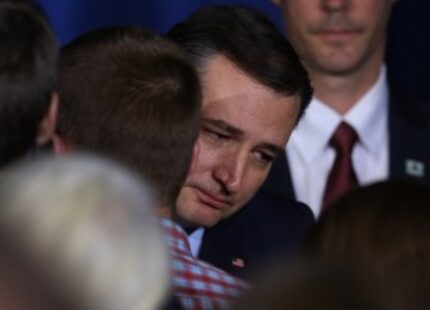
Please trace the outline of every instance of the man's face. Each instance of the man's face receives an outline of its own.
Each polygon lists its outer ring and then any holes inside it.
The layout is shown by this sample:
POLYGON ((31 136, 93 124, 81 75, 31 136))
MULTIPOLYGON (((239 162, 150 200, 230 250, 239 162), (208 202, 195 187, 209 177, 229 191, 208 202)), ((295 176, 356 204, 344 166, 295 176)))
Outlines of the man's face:
POLYGON ((331 75, 345 75, 355 71, 372 62, 379 67, 384 53, 385 32, 390 13, 393 0, 278 0, 282 7, 287 29, 287 35, 311 72, 318 72, 331 75))
POLYGON ((187 178, 179 196, 176 212, 180 219, 187 224, 209 227, 238 211, 256 192, 265 180, 273 160, 283 149, 298 117, 300 98, 296 96, 288 97, 280 95, 253 81, 223 56, 216 56, 205 68, 202 78, 203 95, 202 116, 202 125, 197 143, 198 150, 187 178))

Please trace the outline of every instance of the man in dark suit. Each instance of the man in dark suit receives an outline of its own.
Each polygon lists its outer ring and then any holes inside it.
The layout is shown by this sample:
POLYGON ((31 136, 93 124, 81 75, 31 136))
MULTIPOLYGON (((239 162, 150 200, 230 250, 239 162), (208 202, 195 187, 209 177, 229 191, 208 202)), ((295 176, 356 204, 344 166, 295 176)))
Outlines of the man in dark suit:
POLYGON ((403 93, 388 80, 384 63, 386 28, 394 0, 320 0, 316 1, 286 0, 274 0, 281 8, 287 25, 286 34, 301 57, 310 74, 314 90, 314 97, 304 117, 293 133, 285 152, 274 165, 264 188, 268 191, 295 198, 309 205, 316 216, 334 200, 355 186, 390 178, 405 178, 417 180, 429 180, 430 148, 426 142, 430 133, 430 105, 403 93), (352 140, 339 143, 336 135, 350 135, 352 140))
POLYGON ((291 132, 310 100, 311 88, 307 73, 295 52, 285 38, 265 16, 250 8, 234 6, 217 6, 201 9, 172 29, 168 35, 188 52, 197 67, 202 83, 203 102, 202 107, 202 122, 194 160, 177 202, 176 213, 179 222, 188 227, 199 228, 189 236, 194 254, 236 275, 247 276, 270 259, 276 259, 296 246, 313 222, 313 217, 307 206, 269 193, 260 193, 256 199, 269 202, 265 204, 258 203, 241 210, 244 205, 258 190, 266 178, 273 161, 283 150, 291 132))

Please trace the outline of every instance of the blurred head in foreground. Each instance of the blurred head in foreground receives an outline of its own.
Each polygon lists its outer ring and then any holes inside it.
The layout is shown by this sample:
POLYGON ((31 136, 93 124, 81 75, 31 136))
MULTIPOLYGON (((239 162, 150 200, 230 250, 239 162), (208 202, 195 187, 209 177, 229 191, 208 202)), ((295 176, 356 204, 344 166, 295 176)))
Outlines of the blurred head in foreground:
POLYGON ((430 305, 430 242, 430 190, 427 186, 403 182, 385 182, 358 189, 346 196, 333 205, 317 224, 309 245, 310 254, 327 262, 343 265, 365 278, 366 282, 378 284, 390 294, 397 301, 408 309, 428 309, 430 305))
POLYGON ((2 207, 0 214, 0 246, 2 250, 0 274, 0 307, 11 304, 7 309, 153 309, 159 306, 167 291, 169 282, 167 253, 163 245, 162 235, 154 220, 152 212, 153 201, 145 185, 136 176, 113 163, 89 156, 66 157, 62 158, 46 158, 30 163, 24 163, 6 170, 0 177, 0 199, 2 207), (17 303, 29 300, 28 305, 20 307, 17 303), (28 288, 27 293, 23 286, 28 288))
POLYGON ((315 261, 304 259, 299 262, 280 264, 265 273, 253 290, 247 293, 237 305, 235 309, 240 310, 275 309, 302 310, 342 310, 346 309, 351 310, 393 310, 393 308, 386 307, 382 300, 383 296, 378 295, 376 290, 352 275, 332 264, 322 264, 315 261))

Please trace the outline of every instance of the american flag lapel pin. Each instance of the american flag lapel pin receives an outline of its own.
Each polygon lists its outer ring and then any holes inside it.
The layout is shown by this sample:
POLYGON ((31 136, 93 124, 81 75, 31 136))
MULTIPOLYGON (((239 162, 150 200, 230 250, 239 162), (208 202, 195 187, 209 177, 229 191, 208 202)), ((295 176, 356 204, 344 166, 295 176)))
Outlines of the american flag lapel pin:
POLYGON ((425 164, 422 162, 418 160, 411 159, 407 159, 405 162, 405 170, 406 174, 411 176, 418 177, 424 177, 425 175, 425 164))
POLYGON ((239 258, 235 258, 233 259, 232 260, 232 265, 240 268, 244 268, 245 267, 245 263, 243 259, 239 258))

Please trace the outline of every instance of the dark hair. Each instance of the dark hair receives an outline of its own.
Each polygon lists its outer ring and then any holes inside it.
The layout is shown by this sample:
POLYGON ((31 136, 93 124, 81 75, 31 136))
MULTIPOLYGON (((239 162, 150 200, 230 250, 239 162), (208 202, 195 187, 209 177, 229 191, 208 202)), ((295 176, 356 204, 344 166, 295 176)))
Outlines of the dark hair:
POLYGON ((0 1, 0 145, 0 165, 6 164, 23 155, 34 145, 38 130, 38 126, 48 110, 55 87, 56 64, 57 60, 58 48, 54 35, 48 23, 40 9, 24 1, 0 1))
POLYGON ((128 165, 150 180, 156 187, 163 203, 173 205, 188 171, 190 165, 194 143, 198 133, 200 109, 200 86, 197 73, 184 52, 173 43, 149 30, 129 27, 115 27, 97 30, 81 36, 63 49, 60 56, 59 81, 61 106, 59 116, 58 133, 76 147, 108 156, 128 165))
POLYGON ((244 294, 234 309, 239 310, 277 309, 300 310, 374 310, 393 310, 385 295, 368 283, 363 281, 340 266, 333 264, 324 263, 304 257, 300 257, 293 261, 286 261, 271 267, 262 274, 252 289, 244 294))
POLYGON ((308 246, 309 253, 325 261, 346 265, 360 274, 370 283, 380 283, 383 288, 395 290, 394 296, 409 305, 404 309, 421 309, 420 306, 427 305, 424 309, 428 309, 430 302, 428 298, 430 291, 430 188, 422 185, 400 181, 384 182, 361 188, 346 195, 328 209, 322 216, 311 236, 308 246))
POLYGON ((303 66, 297 54, 284 36, 269 19, 260 12, 250 7, 240 6, 219 5, 206 7, 197 11, 184 21, 174 26, 168 33, 168 37, 175 41, 189 53, 194 61, 199 71, 203 72, 206 63, 216 56, 221 54, 227 58, 256 81, 280 94, 288 96, 297 95, 301 97, 300 117, 311 100, 312 90, 307 72, 303 66))

